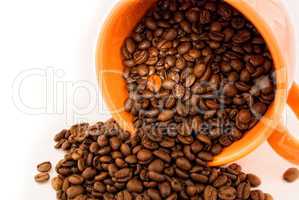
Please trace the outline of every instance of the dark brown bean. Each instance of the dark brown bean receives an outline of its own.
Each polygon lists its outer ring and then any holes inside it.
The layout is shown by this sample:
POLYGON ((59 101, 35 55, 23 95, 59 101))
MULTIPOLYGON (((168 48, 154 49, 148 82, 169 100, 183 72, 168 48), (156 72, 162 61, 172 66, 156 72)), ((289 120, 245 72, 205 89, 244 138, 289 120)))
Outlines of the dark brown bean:
POLYGON ((37 169, 39 172, 49 172, 51 170, 52 166, 50 162, 48 161, 46 162, 45 162, 38 164, 37 169))
POLYGON ((296 168, 289 168, 283 175, 283 179, 288 182, 292 182, 296 181, 299 177, 299 170, 296 168))
POLYGON ((48 173, 46 172, 42 172, 36 175, 35 176, 34 178, 37 183, 43 183, 48 181, 50 177, 48 173))

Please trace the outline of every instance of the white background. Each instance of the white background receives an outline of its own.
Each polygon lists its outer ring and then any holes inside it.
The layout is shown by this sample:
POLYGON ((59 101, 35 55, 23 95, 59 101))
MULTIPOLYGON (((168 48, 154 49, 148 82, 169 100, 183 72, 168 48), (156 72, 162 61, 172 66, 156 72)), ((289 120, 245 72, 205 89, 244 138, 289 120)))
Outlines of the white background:
MULTIPOLYGON (((53 0, 49 1, 43 0, 0 0, 0 89, 1 108, 0 153, 0 198, 4 200, 52 200, 56 197, 49 185, 38 185, 34 183, 33 177, 36 172, 35 167, 38 162, 46 160, 57 161, 62 155, 52 148, 53 144, 52 139, 56 132, 78 121, 86 121, 93 122, 106 119, 110 116, 105 111, 101 97, 97 97, 97 89, 94 60, 94 52, 99 30, 104 19, 117 0, 53 0), (18 93, 26 107, 19 101, 18 93), (20 91, 15 86, 21 83, 20 91), (40 108, 33 113, 34 109, 28 107, 40 108), (35 76, 28 76, 35 72, 35 76), (85 89, 89 87, 89 93, 85 89), (87 105, 93 106, 86 108, 87 105)), ((293 184, 286 184, 281 180, 281 176, 285 169, 292 166, 274 153, 266 143, 245 158, 239 161, 247 172, 257 173, 263 180, 262 190, 273 194, 276 200, 297 200, 299 196, 299 181, 293 184)), ((286 1, 293 21, 297 21, 296 28, 299 31, 299 1, 295 0, 286 1)), ((283 114, 286 116, 288 126, 295 132, 299 132, 298 124, 291 112, 287 111, 283 114)), ((297 72, 295 77, 299 82, 299 76, 297 72)))

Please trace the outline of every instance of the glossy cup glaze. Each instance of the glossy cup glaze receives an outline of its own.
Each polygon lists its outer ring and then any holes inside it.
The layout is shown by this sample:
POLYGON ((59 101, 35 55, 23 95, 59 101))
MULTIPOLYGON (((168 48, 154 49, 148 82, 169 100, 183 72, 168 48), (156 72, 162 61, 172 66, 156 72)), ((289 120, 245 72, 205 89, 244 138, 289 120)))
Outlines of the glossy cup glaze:
MULTIPOLYGON (((255 26, 263 36, 269 48, 273 58, 275 66, 277 83, 277 87, 275 99, 264 116, 255 127, 248 131, 242 139, 225 148, 223 152, 214 158, 210 165, 213 166, 226 164, 237 160, 253 151, 257 147, 267 139, 276 152, 291 162, 299 165, 299 140, 291 135, 288 131, 282 124, 280 118, 285 105, 288 103, 299 118, 299 87, 293 81, 292 73, 295 65, 294 46, 294 38, 292 26, 289 21, 287 13, 280 1, 274 0, 226 0, 226 2, 244 14, 255 26)), ((96 55, 97 75, 104 99, 114 119, 119 123, 122 128, 129 131, 134 135, 135 131, 132 122, 132 116, 123 109, 124 102, 128 96, 125 82, 122 76, 123 67, 121 54, 120 50, 123 42, 130 34, 136 24, 153 5, 157 0, 120 0, 106 20, 99 37, 96 55)))

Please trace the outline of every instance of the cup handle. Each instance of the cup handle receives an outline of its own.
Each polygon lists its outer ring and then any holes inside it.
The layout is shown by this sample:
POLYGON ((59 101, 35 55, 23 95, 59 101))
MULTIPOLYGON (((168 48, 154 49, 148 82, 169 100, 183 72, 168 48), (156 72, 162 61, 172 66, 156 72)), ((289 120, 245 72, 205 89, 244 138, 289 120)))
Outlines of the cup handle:
MULTIPOLYGON (((288 130, 283 124, 284 123, 280 122, 279 123, 276 128, 268 139, 269 144, 270 144, 275 151, 281 156, 292 163, 299 165, 299 139, 292 135, 288 130)), ((293 84, 289 92, 287 102, 290 107, 293 111, 299 120, 299 88, 298 84, 294 83, 293 84)))

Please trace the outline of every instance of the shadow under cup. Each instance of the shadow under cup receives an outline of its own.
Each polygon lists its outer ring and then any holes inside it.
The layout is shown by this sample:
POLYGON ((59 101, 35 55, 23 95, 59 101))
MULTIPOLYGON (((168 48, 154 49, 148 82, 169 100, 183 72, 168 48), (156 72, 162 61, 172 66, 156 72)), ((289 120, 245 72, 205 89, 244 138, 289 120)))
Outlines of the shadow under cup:
MULTIPOLYGON (((123 110, 124 103, 128 96, 125 81, 122 76, 123 67, 121 54, 120 50, 124 40, 131 32, 139 20, 144 16, 148 9, 152 7, 156 0, 148 0, 144 1, 136 0, 122 0, 116 6, 111 13, 103 27, 98 43, 96 56, 97 72, 99 83, 106 104, 113 117, 119 124, 122 128, 134 134, 135 130, 132 121, 132 116, 123 110)), ((284 105, 286 104, 288 83, 287 74, 283 59, 276 41, 267 25, 253 8, 242 1, 228 0, 226 2, 244 14, 255 26, 264 38, 269 48, 273 58, 276 72, 277 89, 275 99, 264 116, 261 119, 252 129, 247 132, 241 140, 235 142, 230 146, 224 149, 222 153, 214 157, 214 159, 209 165, 214 166, 223 165, 235 161, 248 154, 266 140, 271 134, 278 124, 284 105)))

